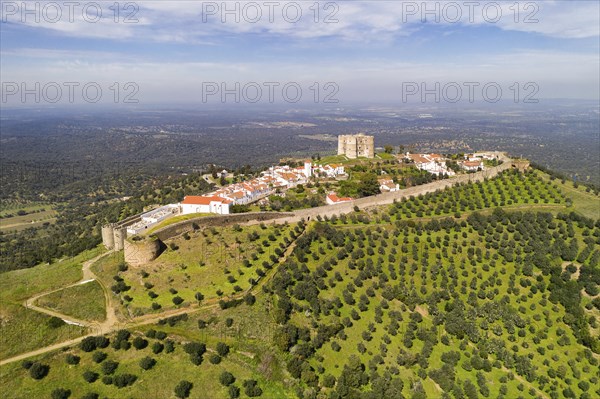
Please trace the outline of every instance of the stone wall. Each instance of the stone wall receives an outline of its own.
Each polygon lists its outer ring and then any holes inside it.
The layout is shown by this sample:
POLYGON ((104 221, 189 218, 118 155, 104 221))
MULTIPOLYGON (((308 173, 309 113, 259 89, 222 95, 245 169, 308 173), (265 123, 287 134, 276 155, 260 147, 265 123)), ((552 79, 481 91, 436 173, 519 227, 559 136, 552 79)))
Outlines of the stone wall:
MULTIPOLYGON (((158 257, 166 247, 162 241, 155 237, 149 237, 142 239, 126 239, 124 242, 124 254, 125 262, 134 267, 142 266, 152 261, 158 257)), ((137 238, 141 236, 136 236, 137 238)))
POLYGON ((256 223, 293 216, 295 213, 265 212, 258 213, 244 213, 225 215, 210 216, 200 217, 183 221, 163 228, 152 234, 163 241, 194 230, 198 228, 217 226, 225 226, 235 224, 241 224, 256 223))

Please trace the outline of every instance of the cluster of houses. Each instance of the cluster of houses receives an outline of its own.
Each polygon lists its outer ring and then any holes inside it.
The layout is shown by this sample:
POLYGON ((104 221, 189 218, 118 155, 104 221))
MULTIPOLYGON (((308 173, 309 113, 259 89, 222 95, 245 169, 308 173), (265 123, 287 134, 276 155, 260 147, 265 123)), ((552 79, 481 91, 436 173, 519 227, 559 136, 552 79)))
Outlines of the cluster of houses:
MULTIPOLYGON (((446 175, 450 177, 456 174, 447 164, 448 159, 439 154, 412 154, 407 152, 407 153, 398 157, 413 163, 417 168, 439 176, 446 175)), ((457 162, 458 166, 466 172, 473 172, 483 170, 485 169, 483 160, 488 160, 495 159, 498 155, 486 153, 476 153, 472 154, 465 154, 464 159, 457 162)))
POLYGON ((293 167, 286 165, 272 167, 262 172, 260 176, 250 180, 225 186, 211 193, 201 196, 186 196, 180 204, 181 214, 201 213, 230 214, 230 205, 244 205, 256 202, 273 194, 278 190, 286 190, 308 182, 311 177, 337 178, 346 175, 344 165, 313 165, 310 160, 306 160, 303 166, 293 167))

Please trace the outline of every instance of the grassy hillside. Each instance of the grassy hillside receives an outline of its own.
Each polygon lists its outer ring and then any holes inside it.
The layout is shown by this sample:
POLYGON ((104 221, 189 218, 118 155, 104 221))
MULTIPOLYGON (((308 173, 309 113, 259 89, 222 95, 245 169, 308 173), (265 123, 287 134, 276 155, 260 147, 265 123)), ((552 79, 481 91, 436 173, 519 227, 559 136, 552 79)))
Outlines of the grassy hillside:
POLYGON ((17 270, 0 274, 0 358, 6 358, 13 355, 35 349, 81 335, 85 330, 76 326, 63 324, 54 328, 49 325, 50 317, 25 308, 23 304, 26 299, 36 294, 54 290, 80 280, 82 276, 81 265, 85 260, 90 259, 98 254, 99 250, 87 251, 76 257, 47 265, 40 265, 34 268, 17 270))
POLYGON ((87 283, 66 288, 62 290, 51 293, 42 297, 37 300, 37 305, 42 306, 66 315, 75 317, 76 319, 90 321, 101 321, 105 320, 106 314, 104 293, 100 285, 95 281, 91 281, 87 283))
POLYGON ((376 209, 286 226, 253 226, 206 229, 169 241, 169 250, 145 268, 126 267, 118 255, 101 259, 93 268, 108 286, 116 286, 116 295, 129 315, 189 306, 189 314, 164 319, 154 326, 129 327, 133 335, 124 341, 111 334, 109 347, 87 351, 80 346, 36 359, 49 367, 49 375, 37 381, 17 362, 0 368, 0 381, 10 398, 47 397, 58 388, 69 389, 76 399, 91 391, 105 397, 175 398, 175 388, 182 379, 191 382, 190 398, 233 398, 238 397, 291 398, 481 398, 599 398, 600 221, 587 218, 597 197, 533 171, 523 174, 511 171, 483 183, 467 184, 376 209), (120 363, 110 381, 91 357, 100 350, 107 353, 108 359, 120 363), (151 370, 143 370, 139 362, 149 356, 157 362, 151 370), (98 381, 88 383, 82 378, 85 371, 98 373, 98 381), (67 354, 80 357, 79 364, 67 364, 67 354), (225 387, 230 381, 224 370, 235 376, 234 388, 225 387), (192 356, 189 341, 201 343, 192 356), (227 344, 230 353, 214 357, 227 344), (147 333, 149 329, 164 332, 166 336, 147 333), (166 350, 168 340, 173 341, 173 352, 166 350), (133 383, 125 388, 115 386, 128 381, 133 383), (146 333, 147 347, 138 337, 146 333))

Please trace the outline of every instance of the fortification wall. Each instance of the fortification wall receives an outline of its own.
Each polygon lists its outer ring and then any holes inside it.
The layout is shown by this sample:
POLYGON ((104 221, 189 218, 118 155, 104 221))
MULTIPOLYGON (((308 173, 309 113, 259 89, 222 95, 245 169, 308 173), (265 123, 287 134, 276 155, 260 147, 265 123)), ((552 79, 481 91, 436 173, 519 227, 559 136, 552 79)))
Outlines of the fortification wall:
POLYGON ((212 216, 200 217, 184 221, 168 226, 156 231, 153 235, 164 241, 187 232, 190 232, 198 228, 217 226, 225 226, 235 224, 246 224, 250 222, 260 222, 288 217, 295 215, 292 213, 268 212, 262 212, 258 213, 246 213, 212 216))
POLYGON ((110 250, 114 248, 114 229, 112 224, 102 226, 101 231, 103 246, 104 244, 105 248, 110 250))
POLYGON ((142 266, 154 260, 161 254, 165 247, 164 243, 156 237, 150 237, 139 241, 131 239, 126 239, 124 242, 124 254, 125 262, 134 267, 142 266))

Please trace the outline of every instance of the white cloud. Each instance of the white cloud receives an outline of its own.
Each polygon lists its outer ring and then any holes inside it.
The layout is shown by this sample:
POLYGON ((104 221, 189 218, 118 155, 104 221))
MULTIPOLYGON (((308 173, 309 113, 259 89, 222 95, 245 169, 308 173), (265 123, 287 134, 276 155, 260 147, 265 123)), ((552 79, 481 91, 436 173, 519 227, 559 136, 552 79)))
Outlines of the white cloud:
MULTIPOLYGON (((505 30, 530 32, 557 38, 587 38, 600 36, 600 3, 593 1, 560 1, 550 0, 526 2, 497 2, 486 0, 469 7, 472 2, 443 0, 431 1, 423 8, 423 1, 342 1, 322 2, 282 1, 270 8, 262 1, 209 2, 195 1, 153 1, 134 3, 140 10, 121 10, 116 23, 114 9, 108 9, 114 2, 100 2, 103 14, 99 22, 91 23, 82 18, 82 9, 75 9, 74 22, 69 22, 67 10, 63 10, 63 19, 51 24, 42 12, 40 23, 35 23, 30 15, 25 23, 28 27, 48 29, 65 35, 130 41, 211 43, 228 34, 254 34, 302 39, 325 37, 335 37, 350 41, 376 41, 387 40, 398 35, 408 35, 416 29, 429 24, 436 24, 436 13, 441 25, 455 27, 462 25, 490 25, 505 30), (261 15, 257 22, 252 22, 257 14, 251 4, 258 4, 261 15), (294 23, 296 5, 302 6, 301 17, 294 23), (123 19, 134 11, 135 23, 125 23, 123 19), (237 11, 231 14, 221 7, 224 3, 230 8, 237 7, 237 11), (457 9, 461 15, 460 22, 452 23, 457 9), (514 4, 518 4, 518 14, 514 4), (426 10, 436 10, 433 14, 426 10)), ((10 23, 21 23, 22 13, 4 16, 10 23)), ((41 2, 42 10, 44 4, 53 2, 41 2)))

